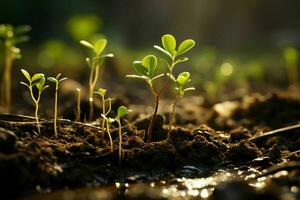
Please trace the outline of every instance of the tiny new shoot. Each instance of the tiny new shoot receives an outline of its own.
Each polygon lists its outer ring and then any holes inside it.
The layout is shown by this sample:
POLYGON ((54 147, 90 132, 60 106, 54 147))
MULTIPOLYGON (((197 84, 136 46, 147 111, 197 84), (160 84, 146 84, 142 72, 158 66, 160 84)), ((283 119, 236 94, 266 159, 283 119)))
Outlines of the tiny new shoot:
POLYGON ((132 111, 130 110, 126 107, 125 106, 121 106, 118 108, 116 120, 118 124, 119 130, 118 132, 119 136, 119 155, 118 153, 119 157, 119 165, 121 164, 122 156, 122 133, 121 118, 128 114, 128 113, 132 111))
POLYGON ((158 79, 159 78, 164 76, 164 74, 160 74, 155 76, 154 73, 157 67, 157 60, 156 56, 152 55, 147 55, 140 61, 134 61, 133 64, 134 71, 138 74, 134 75, 128 75, 125 77, 132 78, 141 79, 145 81, 148 85, 150 89, 156 100, 155 102, 154 111, 151 117, 148 128, 147 133, 147 142, 151 141, 154 120, 157 114, 159 104, 161 89, 158 91, 154 88, 153 81, 158 79))
POLYGON ((57 129, 57 118, 58 102, 58 95, 59 83, 65 80, 67 80, 67 78, 66 77, 62 78, 59 77, 61 77, 61 73, 60 73, 55 77, 48 77, 47 80, 51 82, 55 83, 55 94, 54 111, 54 128, 55 138, 59 137, 58 136, 57 129))
POLYGON ((290 85, 297 85, 299 82, 298 72, 298 68, 297 67, 299 54, 297 50, 293 47, 286 47, 283 52, 283 54, 287 71, 287 75, 290 85))
POLYGON ((106 116, 111 112, 111 103, 112 99, 110 98, 105 99, 105 95, 107 90, 103 88, 99 88, 95 93, 100 95, 101 96, 102 104, 102 115, 101 113, 102 121, 102 134, 104 135, 105 130, 105 126, 106 126, 106 130, 109 137, 110 142, 110 146, 111 152, 113 149, 113 143, 112 138, 110 132, 110 124, 114 122, 115 120, 106 116), (106 104, 108 104, 108 108, 106 111, 106 104), (109 103, 106 103, 107 102, 109 103))
POLYGON ((24 85, 29 89, 30 95, 35 105, 35 115, 38 132, 40 135, 40 125, 38 116, 39 104, 42 92, 47 88, 50 86, 46 85, 45 84, 45 75, 41 73, 34 74, 32 77, 25 69, 21 69, 21 71, 25 77, 27 79, 28 83, 23 82, 19 82, 24 85), (38 94, 36 98, 34 95, 34 91, 33 93, 34 85, 38 91, 38 94))
POLYGON ((191 81, 189 72, 183 72, 179 74, 177 78, 176 78, 171 74, 169 74, 169 76, 173 82, 174 86, 175 95, 176 97, 173 105, 171 114, 170 116, 168 134, 168 141, 170 138, 170 134, 172 127, 173 120, 175 112, 175 109, 178 102, 184 96, 187 91, 191 91, 196 89, 194 87, 190 87, 186 88, 185 85, 191 81))
POLYGON ((0 46, 3 46, 4 50, 5 58, 4 57, 5 62, 3 71, 1 94, 1 103, 6 111, 10 111, 11 103, 11 82, 12 78, 11 77, 11 73, 14 59, 20 59, 21 57, 21 50, 15 46, 19 44, 20 43, 25 42, 29 40, 29 37, 25 35, 30 31, 30 26, 25 25, 16 27, 14 27, 11 25, 0 25, 0 46))
POLYGON ((81 43, 81 44, 91 50, 92 50, 92 57, 88 58, 87 56, 86 61, 90 69, 89 82, 89 99, 90 103, 89 108, 89 120, 91 121, 93 117, 94 108, 93 107, 93 97, 94 89, 96 85, 99 78, 99 74, 100 68, 101 67, 103 63, 105 58, 115 56, 112 54, 103 54, 103 52, 107 44, 107 40, 103 38, 102 38, 98 40, 93 44, 83 40, 79 42, 81 43))
POLYGON ((77 94, 77 107, 76 105, 77 109, 76 114, 76 118, 75 120, 79 122, 80 121, 81 113, 81 90, 80 88, 76 88, 77 94))

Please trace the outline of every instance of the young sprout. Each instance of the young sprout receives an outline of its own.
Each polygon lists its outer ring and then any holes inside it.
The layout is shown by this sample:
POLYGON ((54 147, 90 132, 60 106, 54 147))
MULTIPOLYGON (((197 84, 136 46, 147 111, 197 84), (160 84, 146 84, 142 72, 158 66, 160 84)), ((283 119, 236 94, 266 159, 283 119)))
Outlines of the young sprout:
POLYGON ((186 88, 185 85, 191 81, 189 72, 183 72, 179 74, 177 78, 176 78, 171 74, 169 74, 169 76, 173 82, 174 83, 174 87, 175 95, 176 96, 175 101, 173 105, 169 123, 168 138, 169 140, 170 138, 170 133, 172 128, 172 124, 174 116, 176 106, 178 102, 185 94, 185 92, 195 90, 195 88, 194 87, 190 87, 186 88))
POLYGON ((105 100, 106 89, 102 88, 99 88, 97 92, 96 90, 94 93, 99 94, 101 96, 102 104, 102 112, 101 116, 103 117, 102 124, 102 131, 104 134, 105 129, 105 125, 106 117, 111 110, 111 100, 110 98, 106 99, 105 100), (109 103, 108 105, 109 105, 108 111, 106 111, 106 101, 110 102, 109 103))
POLYGON ((58 137, 57 130, 57 116, 58 104, 57 106, 58 102, 57 103, 58 99, 58 95, 59 83, 67 79, 66 77, 62 78, 60 78, 61 74, 60 72, 56 77, 48 77, 47 79, 52 82, 55 83, 55 98, 54 107, 55 105, 54 110, 54 131, 56 139, 58 137))
POLYGON ((297 65, 298 61, 299 54, 297 50, 298 49, 296 49, 292 47, 288 47, 284 49, 283 54, 285 62, 285 63, 287 70, 288 80, 291 85, 297 85, 299 82, 297 65))
POLYGON ((15 46, 19 44, 20 43, 28 41, 29 37, 25 35, 29 30, 30 32, 30 26, 25 26, 27 25, 22 26, 14 27, 11 25, 0 25, 0 46, 3 46, 4 48, 5 59, 5 63, 3 72, 1 94, 1 103, 6 110, 6 111, 10 111, 11 103, 11 73, 13 62, 16 59, 20 59, 21 57, 21 53, 20 49, 15 46))
MULTIPOLYGON (((87 63, 90 68, 89 83, 89 99, 93 99, 93 93, 99 77, 99 72, 100 68, 103 63, 105 58, 108 57, 112 57, 115 55, 111 54, 103 54, 103 52, 107 44, 107 40, 103 38, 98 40, 93 44, 83 40, 79 42, 81 43, 81 44, 88 48, 92 50, 93 56, 90 58, 86 58, 87 63)), ((90 106, 89 119, 91 122, 93 115, 93 101, 90 101, 90 106)))
POLYGON ((35 105, 35 115, 37 126, 38 132, 40 135, 40 127, 38 115, 39 106, 39 102, 41 97, 42 92, 47 88, 50 86, 46 85, 45 84, 45 78, 44 74, 41 73, 35 74, 32 76, 24 69, 21 69, 21 71, 25 77, 28 81, 28 84, 24 82, 19 82, 24 85, 29 89, 30 95, 35 105), (34 96, 33 89, 35 85, 37 87, 38 93, 37 97, 34 96))
POLYGON ((173 71, 175 66, 180 63, 185 62, 189 60, 189 58, 185 57, 180 57, 187 52, 195 46, 195 41, 191 39, 187 39, 180 43, 180 44, 177 49, 176 42, 176 40, 173 35, 169 34, 164 34, 161 39, 162 43, 163 48, 157 45, 154 45, 154 48, 161 52, 162 56, 164 56, 160 59, 167 64, 168 68, 169 71, 168 76, 174 82, 175 100, 172 110, 170 118, 168 135, 168 139, 169 139, 176 105, 181 98, 183 97, 185 92, 190 90, 194 90, 194 88, 184 88, 185 85, 189 82, 190 82, 190 74, 187 72, 183 72, 178 75, 177 79, 174 78, 173 71))
POLYGON ((76 89, 77 93, 77 108, 76 117, 76 121, 80 121, 81 111, 81 106, 80 108, 81 102, 81 92, 80 88, 78 88, 76 89))
POLYGON ((156 100, 155 103, 154 111, 152 117, 151 117, 147 132, 147 142, 151 141, 153 125, 155 117, 156 117, 158 109, 160 97, 160 94, 162 90, 162 88, 158 91, 154 88, 153 83, 153 81, 165 75, 161 74, 154 76, 154 73, 157 67, 157 60, 156 56, 152 55, 147 55, 141 60, 143 61, 134 61, 133 63, 133 67, 137 75, 128 75, 125 77, 132 78, 136 78, 144 80, 148 85, 150 89, 156 100))
POLYGON ((132 111, 126 108, 128 107, 122 106, 121 106, 118 108, 116 120, 118 124, 119 129, 118 134, 119 132, 119 164, 121 164, 122 154, 122 133, 121 118, 123 117, 130 112, 132 111))

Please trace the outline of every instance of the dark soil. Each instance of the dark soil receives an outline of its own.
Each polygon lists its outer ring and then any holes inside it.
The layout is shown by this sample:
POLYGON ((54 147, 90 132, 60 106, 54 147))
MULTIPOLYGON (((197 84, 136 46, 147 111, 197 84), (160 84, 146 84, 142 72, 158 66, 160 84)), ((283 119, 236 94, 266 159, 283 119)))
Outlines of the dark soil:
MULTIPOLYGON (((140 118, 136 112, 129 118, 134 120, 130 123, 126 120, 122 122, 123 142, 123 156, 121 165, 118 164, 118 138, 116 126, 112 132, 114 148, 111 152, 108 136, 100 131, 97 127, 61 120, 59 124, 59 137, 54 139, 51 121, 42 121, 42 133, 38 136, 33 119, 3 115, 0 118, 0 173, 1 195, 7 199, 26 197, 49 190, 84 188, 90 186, 103 186, 112 185, 115 181, 135 183, 146 182, 152 180, 171 179, 175 177, 205 177, 218 170, 246 166, 261 170, 277 165, 283 162, 300 161, 300 134, 297 129, 285 132, 275 137, 270 136, 261 140, 249 140, 252 138, 262 134, 266 131, 296 123, 300 120, 300 103, 299 99, 280 93, 265 96, 254 94, 240 101, 231 102, 236 106, 226 116, 212 108, 191 105, 194 109, 187 122, 183 123, 185 108, 180 106, 176 120, 179 124, 191 124, 183 126, 178 125, 172 130, 170 141, 166 141, 167 131, 166 121, 167 116, 157 115, 153 132, 153 141, 149 143, 144 143, 144 137, 149 121, 149 117, 140 118), (193 120, 192 116, 197 116, 205 111, 205 117, 193 120)), ((225 190, 230 191, 234 187, 241 187, 240 193, 250 193, 257 198, 258 193, 242 182, 230 182, 224 186, 218 186, 212 198, 218 200, 225 190)), ((290 178, 299 176, 299 169, 296 168, 290 178)), ((161 196, 153 199, 163 199, 161 196)))

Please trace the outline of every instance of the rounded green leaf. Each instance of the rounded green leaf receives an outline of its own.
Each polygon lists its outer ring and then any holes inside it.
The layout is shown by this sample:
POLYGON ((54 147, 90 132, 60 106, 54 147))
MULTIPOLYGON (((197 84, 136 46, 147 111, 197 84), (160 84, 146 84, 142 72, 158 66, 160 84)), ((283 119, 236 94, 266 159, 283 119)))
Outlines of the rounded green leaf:
POLYGON ((103 51, 107 44, 107 40, 105 39, 101 39, 97 41, 94 46, 95 46, 95 53, 98 55, 100 55, 103 51))
POLYGON ((130 112, 130 110, 126 109, 128 108, 124 106, 120 106, 118 109, 117 113, 117 117, 120 118, 124 116, 130 112))
POLYGON ((134 61, 133 63, 133 67, 137 74, 147 76, 148 74, 148 69, 143 65, 141 61, 134 61))
POLYGON ((144 57, 142 61, 143 66, 147 68, 148 74, 148 76, 152 76, 152 75, 154 72, 157 66, 157 60, 156 56, 152 55, 148 55, 144 57))
POLYGON ((107 90, 103 88, 99 88, 98 91, 98 92, 101 96, 105 96, 107 90))
POLYGON ((195 46, 195 41, 191 39, 186 39, 188 40, 185 40, 179 45, 177 55, 181 55, 188 51, 195 46))
POLYGON ((39 80, 39 81, 36 85, 36 86, 39 91, 43 91, 45 82, 45 77, 41 77, 39 80))
POLYGON ((188 72, 183 72, 179 74, 176 80, 177 83, 182 86, 186 84, 190 79, 190 73, 188 72))
POLYGON ((80 42, 82 45, 95 51, 95 47, 93 45, 86 41, 82 40, 80 42))
POLYGON ((29 73, 24 69, 21 69, 21 71, 25 77, 30 83, 31 81, 31 77, 29 73))
POLYGON ((173 35, 169 34, 165 34, 162 38, 162 44, 165 50, 166 50, 173 56, 175 55, 176 41, 176 40, 173 35))

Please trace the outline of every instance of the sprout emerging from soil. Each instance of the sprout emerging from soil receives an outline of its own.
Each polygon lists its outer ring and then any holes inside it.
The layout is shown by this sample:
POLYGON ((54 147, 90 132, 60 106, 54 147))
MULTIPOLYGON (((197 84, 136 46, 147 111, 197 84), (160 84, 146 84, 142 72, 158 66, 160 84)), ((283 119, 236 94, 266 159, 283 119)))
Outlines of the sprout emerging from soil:
POLYGON ((299 83, 298 72, 297 66, 299 54, 297 50, 298 49, 296 49, 292 47, 288 47, 284 49, 283 54, 287 71, 288 80, 291 85, 293 84, 296 85, 299 83))
POLYGON ((80 121, 81 111, 81 106, 80 108, 81 102, 81 89, 80 88, 76 88, 77 94, 77 108, 76 117, 76 121, 80 121))
POLYGON ((32 77, 25 69, 21 69, 21 71, 25 77, 28 81, 28 84, 24 82, 19 82, 24 85, 29 89, 30 95, 35 105, 35 115, 37 126, 38 132, 40 135, 40 125, 38 115, 39 106, 39 102, 41 97, 42 92, 47 88, 50 86, 46 85, 45 84, 45 75, 41 73, 34 74, 32 77), (35 85, 39 93, 38 94, 36 98, 34 95, 33 89, 35 85))
POLYGON ((58 95, 59 83, 65 80, 67 80, 67 78, 66 77, 62 78, 60 78, 61 74, 60 72, 56 77, 48 77, 47 79, 52 82, 55 83, 55 98, 54 107, 55 105, 54 112, 54 131, 56 139, 58 137, 57 130, 57 113, 58 101, 57 103, 58 99, 58 95))
POLYGON ((161 59, 167 66, 169 71, 168 76, 173 82, 174 93, 175 95, 175 99, 170 117, 168 136, 168 140, 169 139, 176 105, 180 99, 184 96, 185 92, 190 90, 194 90, 196 88, 184 88, 187 83, 190 82, 190 73, 186 72, 181 72, 176 79, 173 73, 173 71, 175 66, 180 63, 185 62, 189 60, 189 58, 185 57, 180 57, 187 52, 195 46, 195 41, 191 39, 187 39, 180 43, 180 44, 177 49, 176 42, 177 44, 176 40, 174 36, 170 34, 164 34, 161 39, 163 48, 157 45, 154 45, 154 48, 158 50, 162 55, 161 59))
POLYGON ((3 72, 1 94, 1 104, 2 104, 6 111, 10 111, 11 103, 11 71, 14 59, 20 59, 21 57, 21 53, 20 49, 16 47, 17 44, 28 41, 29 37, 25 35, 30 31, 30 26, 25 25, 23 26, 14 27, 11 25, 0 25, 0 46, 4 46, 5 61, 4 70, 3 72))
POLYGON ((172 124, 174 116, 176 106, 178 102, 185 94, 185 92, 195 90, 195 88, 194 87, 190 87, 186 88, 185 85, 191 81, 189 72, 183 72, 179 74, 177 78, 176 78, 171 74, 169 74, 169 76, 173 82, 174 83, 174 87, 175 95, 176 96, 175 101, 173 105, 169 123, 168 138, 169 140, 170 138, 170 133, 172 128, 172 124))
POLYGON ((128 75, 125 77, 131 78, 135 78, 144 80, 148 85, 150 89, 156 100, 155 103, 154 111, 152 117, 151 117, 147 132, 147 142, 151 141, 152 132, 154 120, 157 114, 161 91, 162 93, 162 88, 158 91, 154 88, 153 83, 153 81, 158 79, 159 78, 164 76, 164 74, 161 74, 154 76, 154 73, 157 67, 157 60, 156 56, 152 55, 147 55, 140 61, 134 61, 133 63, 133 67, 137 75, 128 75))
POLYGON ((121 118, 128 114, 128 113, 132 111, 130 110, 126 107, 125 106, 121 106, 118 108, 116 120, 118 124, 119 129, 118 134, 119 132, 119 164, 121 164, 122 154, 122 133, 121 118))
MULTIPOLYGON (((92 99, 93 99, 93 96, 94 89, 97 83, 99 76, 100 67, 101 67, 103 63, 105 58, 115 56, 112 54, 103 54, 103 52, 107 44, 107 40, 103 38, 98 40, 93 44, 83 40, 79 42, 81 43, 81 44, 88 48, 92 50, 93 56, 90 58, 86 58, 87 63, 90 68, 89 83, 89 99, 92 99)), ((89 113, 89 120, 91 121, 93 117, 94 108, 93 107, 93 100, 92 101, 90 100, 89 113)))

